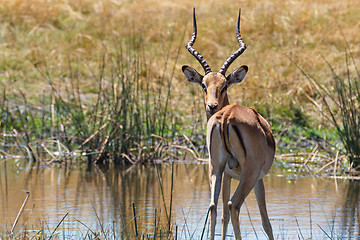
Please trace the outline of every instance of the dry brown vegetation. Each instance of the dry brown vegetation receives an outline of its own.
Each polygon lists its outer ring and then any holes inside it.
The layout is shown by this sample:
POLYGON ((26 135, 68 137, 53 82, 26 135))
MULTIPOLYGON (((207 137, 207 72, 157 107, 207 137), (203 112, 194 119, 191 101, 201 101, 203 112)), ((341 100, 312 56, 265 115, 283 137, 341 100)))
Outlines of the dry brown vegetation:
POLYGON ((244 64, 249 65, 249 73, 243 83, 230 89, 230 102, 255 107, 269 119, 277 122, 279 128, 286 128, 286 123, 294 114, 293 109, 308 116, 316 127, 324 126, 308 98, 317 101, 321 108, 322 103, 318 98, 315 88, 295 66, 294 62, 324 84, 331 83, 331 76, 321 54, 336 68, 344 65, 344 53, 346 48, 352 51, 354 58, 358 60, 360 53, 359 37, 360 29, 360 2, 351 0, 279 1, 233 1, 227 0, 189 1, 129 0, 125 1, 107 0, 79 0, 75 1, 61 0, 18 0, 10 1, 0 0, 0 87, 6 89, 9 98, 19 96, 19 89, 33 102, 38 101, 42 93, 48 91, 50 87, 36 68, 45 70, 57 77, 54 86, 62 90, 71 85, 70 78, 66 73, 71 65, 80 82, 81 94, 85 100, 91 101, 91 96, 98 91, 98 84, 92 76, 92 71, 101 67, 103 54, 113 54, 121 42, 140 36, 143 40, 143 54, 152 73, 151 85, 163 84, 160 80, 164 74, 170 79, 174 70, 174 76, 172 82, 170 108, 179 112, 181 118, 189 125, 202 114, 201 92, 197 87, 187 83, 181 71, 181 66, 185 64, 190 65, 202 71, 200 66, 184 47, 192 32, 192 7, 196 7, 198 22, 198 36, 195 48, 203 54, 213 70, 217 70, 231 53, 238 48, 234 32, 238 8, 242 7, 241 26, 242 36, 248 47, 244 54, 232 64, 228 72, 244 64))
MULTIPOLYGON (((235 23, 238 7, 242 8, 241 26, 243 37, 248 46, 247 51, 232 66, 229 72, 241 64, 249 65, 250 71, 242 86, 230 89, 231 101, 251 105, 267 102, 271 99, 271 104, 289 104, 304 100, 303 90, 312 93, 312 88, 286 56, 288 56, 319 79, 326 81, 328 77, 324 71, 325 65, 319 54, 326 56, 327 60, 334 64, 342 62, 345 46, 344 35, 355 57, 359 56, 360 3, 352 0, 336 1, 223 1, 183 1, 179 2, 151 0, 141 1, 93 1, 87 0, 77 1, 15 0, 13 1, 1 1, 0 12, 1 41, 0 45, 1 59, 1 82, 9 87, 9 79, 17 87, 23 88, 28 94, 37 94, 43 83, 33 71, 30 63, 53 65, 55 69, 67 68, 69 59, 86 62, 89 67, 99 66, 99 59, 105 45, 109 49, 116 46, 116 41, 139 31, 146 42, 146 51, 153 57, 152 68, 161 74, 164 55, 170 47, 165 40, 170 40, 171 31, 174 31, 174 42, 170 49, 175 56, 178 50, 175 46, 184 45, 191 32, 191 10, 194 5, 197 9, 199 33, 196 47, 205 57, 214 69, 219 68, 223 62, 237 47, 234 34, 235 23), (185 41, 182 37, 185 30, 185 41)), ((176 65, 175 77, 176 81, 173 93, 182 99, 193 98, 189 94, 189 86, 185 81, 180 69, 182 64, 188 64, 200 69, 198 63, 186 52, 185 48, 181 48, 180 57, 176 65)), ((85 91, 95 87, 90 81, 81 83, 85 91)), ((89 74, 85 69, 83 74, 89 74)))

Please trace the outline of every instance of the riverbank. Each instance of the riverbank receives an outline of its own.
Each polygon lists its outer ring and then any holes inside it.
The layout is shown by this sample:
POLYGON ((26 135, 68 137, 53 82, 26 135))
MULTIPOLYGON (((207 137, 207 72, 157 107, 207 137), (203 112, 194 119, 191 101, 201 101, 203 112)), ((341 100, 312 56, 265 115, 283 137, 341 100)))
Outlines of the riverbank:
MULTIPOLYGON (((172 3, 164 1, 153 1, 146 3, 142 1, 121 2, 111 1, 68 1, 45 2, 37 0, 25 1, 19 0, 14 2, 2 1, 0 11, 2 35, 0 45, 1 58, 0 65, 1 98, 0 103, 1 151, 3 158, 25 156, 42 164, 89 162, 100 164, 115 162, 122 164, 134 164, 160 159, 185 158, 189 156, 196 158, 206 158, 205 140, 205 124, 201 92, 198 87, 187 83, 181 71, 181 66, 187 64, 199 69, 198 64, 185 50, 184 45, 191 34, 191 17, 193 2, 172 3)), ((212 66, 221 66, 230 53, 237 48, 234 31, 238 8, 242 7, 241 31, 248 48, 232 67, 244 64, 249 65, 249 72, 246 78, 240 85, 229 89, 230 102, 255 108, 270 122, 277 142, 277 163, 301 172, 335 172, 339 175, 350 174, 349 164, 344 157, 346 153, 334 126, 319 110, 326 107, 316 85, 303 75, 296 64, 333 92, 332 74, 322 56, 344 75, 346 71, 344 56, 347 48, 357 58, 359 49, 356 17, 359 13, 359 3, 352 1, 306 1, 302 3, 269 1, 246 2, 241 6, 231 1, 211 2, 201 1, 196 4, 199 34, 196 46, 212 66), (216 15, 211 9, 217 9, 216 15)))

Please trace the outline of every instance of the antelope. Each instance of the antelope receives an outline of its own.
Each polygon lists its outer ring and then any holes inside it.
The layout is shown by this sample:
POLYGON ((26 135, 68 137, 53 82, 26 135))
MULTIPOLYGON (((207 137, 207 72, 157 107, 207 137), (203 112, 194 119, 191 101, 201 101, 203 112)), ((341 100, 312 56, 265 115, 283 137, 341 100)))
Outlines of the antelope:
POLYGON ((189 82, 198 84, 202 87, 204 96, 204 103, 207 119, 207 135, 206 140, 209 153, 209 174, 211 197, 209 208, 211 234, 209 239, 214 239, 217 213, 217 205, 221 189, 222 191, 223 204, 222 227, 222 239, 225 239, 230 216, 236 239, 241 239, 239 220, 240 209, 245 199, 253 188, 254 189, 262 221, 262 225, 269 239, 273 239, 272 228, 268 216, 265 199, 265 190, 262 178, 267 174, 272 164, 275 153, 275 141, 269 124, 255 109, 235 104, 229 104, 227 89, 233 84, 241 82, 247 73, 248 67, 244 65, 238 68, 227 76, 225 74, 231 63, 247 49, 240 35, 240 20, 241 8, 239 12, 236 29, 236 35, 240 48, 229 57, 218 72, 212 72, 209 66, 201 54, 193 48, 197 34, 196 16, 193 8, 193 34, 185 48, 198 60, 205 72, 204 77, 194 69, 186 65, 182 66, 182 71, 189 82), (230 200, 230 186, 231 178, 240 180, 236 190, 230 200))

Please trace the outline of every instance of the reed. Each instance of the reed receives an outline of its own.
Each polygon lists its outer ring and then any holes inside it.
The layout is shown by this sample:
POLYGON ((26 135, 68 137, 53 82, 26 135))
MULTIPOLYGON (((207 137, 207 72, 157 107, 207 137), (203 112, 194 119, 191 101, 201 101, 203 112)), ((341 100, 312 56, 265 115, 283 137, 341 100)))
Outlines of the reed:
MULTIPOLYGON (((108 211, 101 202, 102 198, 95 199, 88 210, 92 218, 87 214, 79 214, 83 217, 81 221, 77 219, 78 211, 65 213, 57 217, 56 221, 50 223, 45 216, 38 217, 34 216, 37 220, 41 218, 41 227, 35 227, 26 222, 18 225, 13 236, 10 232, 6 233, 0 231, 0 238, 5 239, 66 239, 70 238, 83 239, 189 239, 207 239, 205 232, 209 227, 208 218, 208 210, 203 211, 200 215, 195 216, 200 222, 194 222, 193 216, 187 214, 185 209, 179 210, 184 207, 181 203, 174 206, 170 223, 172 227, 169 233, 168 218, 164 210, 164 205, 169 211, 169 203, 173 190, 178 191, 176 181, 174 188, 171 186, 172 168, 169 164, 166 168, 163 164, 159 164, 163 189, 165 196, 166 204, 161 202, 154 202, 158 208, 154 209, 149 208, 149 203, 153 197, 151 193, 148 198, 136 194, 133 189, 144 192, 152 185, 140 185, 138 178, 143 177, 157 185, 157 190, 153 193, 161 195, 160 184, 157 179, 158 173, 154 165, 150 174, 154 177, 149 177, 138 167, 128 166, 134 174, 124 183, 120 189, 116 189, 120 179, 113 176, 106 170, 102 174, 98 174, 90 179, 90 182, 78 179, 79 183, 78 188, 95 184, 100 187, 106 182, 106 186, 114 191, 111 195, 114 200, 114 207, 123 202, 125 211, 117 210, 120 216, 115 213, 116 218, 108 217, 108 211), (126 201, 127 197, 115 196, 124 192, 131 198, 139 199, 134 202, 126 201), (155 215, 151 214, 152 209, 157 213, 155 215), (134 186, 129 186, 130 182, 134 186)), ((312 206, 319 206, 317 202, 309 202, 307 213, 300 213, 301 218, 309 219, 308 223, 304 222, 300 223, 295 219, 299 230, 294 229, 289 232, 287 222, 292 222, 287 216, 285 221, 276 218, 272 219, 276 225, 282 228, 274 227, 274 233, 277 239, 291 239, 295 237, 299 239, 316 239, 328 236, 333 239, 351 238, 351 234, 358 234, 355 227, 358 222, 357 213, 359 194, 358 184, 355 180, 353 185, 349 185, 347 192, 349 201, 341 207, 337 206, 335 212, 328 216, 324 213, 327 223, 318 224, 314 219, 312 206), (291 237, 287 234, 291 233, 291 237)), ((240 220, 244 223, 246 217, 251 224, 242 229, 244 239, 263 239, 266 235, 259 228, 255 228, 249 210, 246 205, 240 220)), ((231 233, 232 228, 230 223, 228 238, 234 237, 231 233)), ((179 176, 175 166, 174 179, 179 176)), ((115 175, 124 175, 120 171, 115 175)), ((197 177, 193 181, 200 181, 197 177)), ((83 202, 80 198, 76 201, 83 202)), ((193 209, 195 205, 189 207, 193 209)), ((87 211, 85 206, 83 211, 87 211)), ((200 170, 197 166, 196 171, 200 170)), ((93 166, 97 169, 101 168, 93 166)))
POLYGON ((352 71, 349 64, 349 57, 346 51, 345 62, 345 68, 344 70, 345 74, 338 74, 331 65, 327 62, 328 66, 331 71, 335 85, 335 93, 331 95, 331 99, 336 99, 336 104, 340 109, 335 109, 330 107, 327 99, 323 98, 328 112, 331 116, 332 121, 336 128, 339 136, 343 142, 349 156, 349 159, 354 169, 360 170, 360 97, 360 74, 356 66, 357 66, 353 57, 351 56, 352 63, 355 70, 352 71))
MULTIPOLYGON (((146 45, 141 35, 135 35, 131 39, 120 40, 110 48, 104 47, 99 66, 95 69, 88 66, 89 75, 81 77, 81 73, 76 70, 80 66, 75 66, 70 58, 66 71, 57 72, 52 65, 42 68, 33 63, 33 67, 48 86, 49 91, 44 92, 41 98, 40 106, 28 101, 26 94, 20 91, 21 103, 9 99, 5 88, 0 101, 0 114, 3 118, 0 122, 0 127, 3 131, 5 145, 4 152, 8 155, 16 155, 15 151, 24 151, 29 158, 49 164, 55 162, 70 162, 87 159, 92 162, 99 163, 112 161, 116 163, 138 163, 158 158, 160 153, 155 149, 161 146, 167 146, 168 142, 161 141, 157 136, 171 140, 176 139, 176 130, 181 122, 169 106, 171 99, 172 80, 175 66, 164 65, 164 72, 157 85, 153 82, 155 78, 152 74, 152 60, 147 58, 144 49, 146 45), (79 86, 82 81, 92 81, 97 85, 92 93, 85 92, 79 86), (172 68, 172 75, 165 74, 168 68, 172 68), (56 85, 63 82, 64 86, 56 85)), ((164 56, 168 59, 173 58, 177 59, 179 55, 171 56, 169 52, 164 56)))
POLYGON ((68 215, 68 213, 66 213, 57 225, 51 234, 49 238, 49 240, 53 238, 56 234, 55 234, 60 225, 62 224, 64 220, 68 215))
MULTIPOLYGON (((178 229, 178 225, 174 226, 174 230, 172 234, 166 233, 168 226, 159 225, 157 230, 158 234, 154 235, 153 229, 147 229, 140 225, 137 229, 133 228, 125 237, 114 224, 107 226, 102 223, 100 224, 104 226, 104 229, 97 229, 86 225, 80 221, 77 221, 88 230, 85 232, 81 230, 67 232, 65 231, 69 226, 74 227, 73 224, 64 220, 68 217, 68 212, 58 223, 57 225, 53 230, 44 228, 36 231, 26 229, 12 235, 10 232, 0 232, 0 237, 3 239, 21 239, 25 240, 30 239, 36 239, 40 240, 47 239, 61 239, 74 238, 79 239, 116 240, 118 236, 122 236, 122 239, 185 239, 194 239, 195 233, 191 234, 187 233, 188 230, 184 228, 180 231, 178 229)), ((298 239, 311 239, 325 237, 328 239, 333 240, 356 237, 354 236, 350 236, 348 232, 339 232, 332 224, 334 222, 329 222, 328 229, 316 223, 316 228, 310 230, 310 236, 307 238, 303 234, 301 230, 301 226, 298 226, 299 230, 297 234, 298 239), (314 234, 311 232, 315 230, 319 230, 314 234)), ((287 230, 284 225, 274 232, 277 239, 287 240, 288 239, 293 239, 293 237, 287 236, 287 230)), ((204 229, 200 229, 196 232, 197 236, 202 235, 200 239, 204 239, 204 230, 207 222, 205 221, 204 229)), ((245 230, 243 238, 246 239, 251 239, 255 237, 252 235, 247 235, 245 230)), ((256 239, 260 239, 263 235, 257 235, 255 229, 253 229, 254 233, 256 239)), ((126 224, 131 226, 133 221, 126 224)), ((155 220, 160 222, 160 218, 155 220)), ((335 215, 334 218, 329 221, 334 221, 335 215)), ((232 234, 227 236, 231 238, 232 234)), ((140 218, 142 216, 136 216, 140 218)))
POLYGON ((26 204, 30 196, 30 192, 27 192, 27 195, 21 207, 15 220, 12 226, 11 233, 12 235, 14 232, 14 230, 18 222, 19 218, 20 218, 25 206, 26 206, 26 204))
MULTIPOLYGON (((174 182, 174 164, 172 161, 171 170, 171 177, 170 190, 170 194, 169 211, 166 203, 165 196, 163 182, 161 174, 159 170, 159 166, 157 164, 156 167, 157 177, 158 179, 160 190, 165 211, 167 226, 168 227, 164 229, 167 237, 175 236, 177 239, 176 234, 177 236, 177 231, 173 232, 174 227, 172 223, 172 207, 173 203, 172 198, 173 200, 174 182)), ((156 227, 155 229, 155 234, 156 232, 156 227)), ((175 228, 177 230, 176 225, 175 228)), ((156 235, 153 236, 156 237, 156 235)))
MULTIPOLYGON (((191 9, 194 5, 193 1, 134 1, 121 3, 109 0, 60 1, 24 0, 8 1, 0 0, 1 34, 0 86, 0 123, 2 154, 6 156, 21 154, 48 164, 55 162, 73 162, 81 159, 99 163, 111 160, 121 163, 139 163, 151 159, 176 157, 184 160, 184 154, 169 145, 183 145, 197 154, 196 158, 206 156, 204 132, 205 127, 200 95, 193 86, 186 85, 179 66, 196 62, 184 49, 184 34, 189 38, 191 31, 191 9), (196 149, 181 137, 182 133, 190 137, 196 149), (184 144, 170 144, 153 136, 160 136, 173 142, 180 142, 184 144)), ((292 128, 294 122, 306 123, 315 129, 322 128, 317 114, 311 111, 309 105, 305 104, 303 90, 308 93, 313 91, 284 56, 286 51, 305 67, 314 67, 316 79, 325 79, 321 59, 313 56, 320 50, 332 61, 337 61, 343 42, 339 40, 340 34, 335 25, 339 24, 349 40, 350 47, 357 50, 358 31, 354 30, 358 13, 359 3, 350 0, 325 2, 321 1, 289 2, 279 5, 277 1, 254 1, 244 5, 230 0, 214 1, 209 5, 207 1, 201 0, 195 4, 199 14, 199 40, 197 47, 214 66, 220 66, 236 46, 233 30, 238 7, 243 7, 242 27, 245 41, 249 47, 238 64, 247 64, 250 68, 247 79, 238 87, 229 90, 234 97, 231 102, 253 107, 270 121, 277 139, 281 140, 278 150, 286 153, 302 147, 297 144, 299 134, 308 140, 311 149, 315 140, 327 136, 296 130, 292 128)))
POLYGON ((350 164, 355 171, 359 171, 360 167, 360 102, 360 73, 357 68, 356 62, 351 52, 349 54, 348 50, 345 50, 345 57, 342 68, 337 72, 333 66, 321 55, 331 73, 332 79, 332 83, 330 86, 322 83, 320 81, 304 71, 301 67, 297 65, 302 73, 313 85, 316 89, 319 96, 319 100, 323 103, 321 108, 316 99, 309 97, 311 101, 317 108, 324 118, 332 122, 336 129, 337 133, 345 148, 350 164))

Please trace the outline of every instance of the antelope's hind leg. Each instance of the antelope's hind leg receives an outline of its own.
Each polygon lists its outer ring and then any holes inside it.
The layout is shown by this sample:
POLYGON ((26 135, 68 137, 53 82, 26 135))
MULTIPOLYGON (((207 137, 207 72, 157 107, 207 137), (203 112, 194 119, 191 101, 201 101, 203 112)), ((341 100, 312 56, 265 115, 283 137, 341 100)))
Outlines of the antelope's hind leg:
POLYGON ((211 197, 209 209, 210 209, 210 224, 211 230, 210 239, 214 239, 217 213, 217 205, 221 188, 222 182, 223 173, 225 168, 226 158, 225 158, 222 140, 220 133, 220 124, 214 124, 207 128, 212 130, 208 131, 207 140, 210 157, 209 160, 209 174, 211 193, 211 197))
POLYGON ((241 239, 240 229, 239 218, 240 209, 245 199, 254 187, 256 183, 256 177, 254 180, 254 173, 253 175, 251 171, 246 171, 248 172, 243 171, 242 176, 241 174, 240 182, 234 194, 228 204, 229 210, 236 240, 237 239, 241 239))
POLYGON ((230 197, 230 189, 231 177, 224 171, 223 175, 222 190, 223 205, 222 222, 222 240, 223 240, 226 238, 226 234, 229 221, 230 218, 228 202, 230 197))
POLYGON ((265 190, 264 186, 263 179, 261 179, 257 181, 257 182, 254 189, 255 191, 256 198, 261 216, 262 222, 263 227, 270 240, 274 239, 272 229, 272 227, 269 220, 267 212, 265 197, 265 190))
POLYGON ((252 149, 246 148, 246 144, 243 144, 241 140, 242 139, 241 134, 243 136, 252 137, 245 131, 240 133, 240 137, 237 132, 230 124, 229 127, 229 140, 232 153, 237 160, 241 169, 241 175, 240 173, 239 183, 236 190, 231 199, 228 203, 230 214, 236 240, 237 239, 241 239, 239 220, 239 215, 240 209, 245 199, 254 187, 260 174, 261 169, 258 164, 258 149, 255 149, 255 151, 250 151, 252 149))

